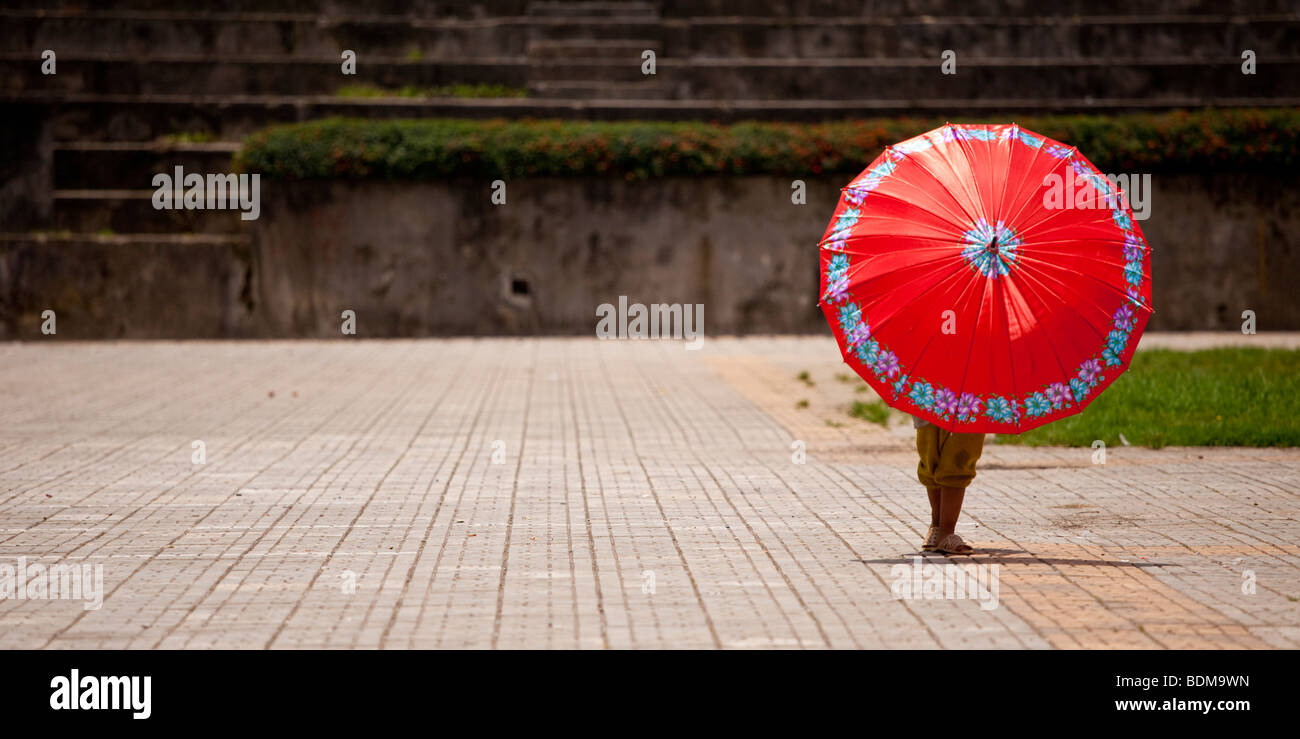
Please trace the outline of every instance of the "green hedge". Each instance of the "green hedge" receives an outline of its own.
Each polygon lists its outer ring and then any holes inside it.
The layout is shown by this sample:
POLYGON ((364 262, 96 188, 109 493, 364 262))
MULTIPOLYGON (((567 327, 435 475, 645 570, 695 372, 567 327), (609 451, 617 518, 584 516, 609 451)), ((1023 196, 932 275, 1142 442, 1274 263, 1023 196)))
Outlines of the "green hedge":
MULTIPOLYGON (((250 135, 236 159, 243 170, 286 179, 324 178, 426 180, 454 177, 491 178, 612 175, 635 179, 672 175, 753 175, 807 176, 823 173, 857 174, 887 146, 943 124, 944 120, 899 118, 813 123, 598 122, 543 120, 516 121, 447 119, 393 120, 331 119, 278 126, 250 135)), ((1040 116, 968 119, 953 122, 1013 120, 1025 128, 1077 147, 1103 172, 1153 172, 1280 169, 1295 167, 1300 136, 1300 109, 1288 108, 1181 111, 1153 114, 1040 116)))

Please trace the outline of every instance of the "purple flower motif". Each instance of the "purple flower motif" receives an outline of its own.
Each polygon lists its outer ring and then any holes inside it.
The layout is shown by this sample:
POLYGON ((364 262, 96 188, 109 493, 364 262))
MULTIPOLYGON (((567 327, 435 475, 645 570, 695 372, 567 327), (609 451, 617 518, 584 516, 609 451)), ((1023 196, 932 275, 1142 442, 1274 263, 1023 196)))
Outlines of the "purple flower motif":
POLYGON ((1065 385, 1061 383, 1053 383, 1043 392, 1054 408, 1060 409, 1064 405, 1068 405, 1071 398, 1065 385))
POLYGON ((1101 371, 1101 365, 1098 359, 1088 359, 1083 362, 1078 371, 1078 378, 1090 385, 1094 385, 1101 371))
POLYGON ((893 378, 900 370, 898 361, 896 355, 890 351, 883 351, 879 353, 873 368, 876 374, 888 378, 893 378))
POLYGON ((964 420, 978 415, 981 409, 981 403, 978 397, 970 393, 963 393, 959 398, 956 411, 959 418, 964 420))
POLYGON ((849 284, 846 276, 829 283, 825 296, 826 300, 832 303, 841 302, 847 298, 849 284))
POLYGON ((935 398, 934 405, 936 412, 944 416, 950 415, 956 412, 958 400, 956 394, 951 390, 947 388, 940 388, 935 393, 935 398))
POLYGON ((1126 232, 1123 248, 1124 259, 1129 262, 1135 261, 1139 261, 1143 258, 1144 250, 1142 242, 1134 232, 1126 232))
POLYGON ((1134 327, 1134 313, 1132 309, 1129 305, 1125 304, 1120 307, 1113 316, 1114 324, 1117 328, 1126 332, 1131 331, 1134 327))
POLYGON ((859 322, 851 327, 846 335, 846 343, 851 348, 855 348, 859 345, 867 341, 870 337, 870 331, 868 325, 864 322, 859 322))

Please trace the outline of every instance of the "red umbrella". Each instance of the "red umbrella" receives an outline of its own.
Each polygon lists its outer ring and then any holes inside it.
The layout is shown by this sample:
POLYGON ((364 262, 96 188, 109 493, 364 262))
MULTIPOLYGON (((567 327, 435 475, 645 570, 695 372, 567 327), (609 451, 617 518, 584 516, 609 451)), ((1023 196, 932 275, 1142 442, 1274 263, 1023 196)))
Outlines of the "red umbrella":
POLYGON ((947 125, 888 148, 845 188, 820 247, 821 304, 846 360, 891 406, 952 431, 1017 433, 1080 411, 1126 369, 1151 312, 1149 249, 1122 193, 1077 150, 1013 125, 947 125))

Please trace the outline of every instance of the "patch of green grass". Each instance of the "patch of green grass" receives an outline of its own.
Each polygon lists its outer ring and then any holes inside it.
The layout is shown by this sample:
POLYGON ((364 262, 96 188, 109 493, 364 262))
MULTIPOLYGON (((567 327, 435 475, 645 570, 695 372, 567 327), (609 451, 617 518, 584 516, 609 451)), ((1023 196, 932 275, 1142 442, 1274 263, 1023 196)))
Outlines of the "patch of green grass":
POLYGON ((162 143, 174 144, 197 143, 209 143, 216 140, 215 135, 209 132, 201 131, 188 131, 170 134, 160 137, 159 141, 162 143))
POLYGON ((814 382, 811 380, 810 375, 807 371, 802 371, 797 375, 797 379, 802 382, 806 385, 810 387, 814 386, 814 382))
POLYGON ((829 419, 825 419, 825 423, 828 427, 835 428, 841 428, 845 424, 829 419))
POLYGON ((493 84, 477 84, 456 83, 432 87, 423 87, 408 85, 397 88, 386 88, 370 84, 350 84, 339 87, 335 92, 335 96, 349 98, 382 98, 386 97, 415 98, 436 98, 440 97, 473 98, 527 97, 527 89, 493 84))
MULTIPOLYGON (((438 180, 448 177, 503 179, 538 176, 612 176, 635 180, 672 176, 725 176, 764 175, 788 177, 828 174, 857 174, 886 147, 944 124, 945 118, 885 118, 799 123, 782 122, 614 121, 437 118, 411 120, 323 119, 273 126, 249 136, 239 156, 244 171, 280 178, 371 178, 385 180, 438 180)), ((1078 146, 1102 172, 1193 173, 1215 169, 1291 173, 1300 159, 1300 107, 1252 109, 1215 109, 1107 115, 1016 116, 1017 122, 1030 131, 1078 146)), ((524 89, 477 85, 385 90, 371 86, 348 85, 339 94, 396 95, 521 96, 524 89)), ((981 111, 972 119, 983 124, 1002 116, 981 111)))
POLYGON ((890 416, 890 409, 881 401, 877 400, 869 402, 854 401, 848 412, 851 417, 861 419, 887 427, 890 416))
POLYGON ((1136 353, 1130 368, 1082 412, 1019 435, 997 435, 999 444, 1090 446, 1096 440, 1118 446, 1121 432, 1131 444, 1155 448, 1170 446, 1300 446, 1300 350, 1224 348, 1190 352, 1147 350, 1136 353))
POLYGON ((809 401, 806 399, 800 399, 796 404, 796 408, 803 409, 809 407, 809 401))
POLYGON ((845 383, 850 383, 854 381, 855 377, 846 373, 836 373, 835 378, 838 382, 845 383))

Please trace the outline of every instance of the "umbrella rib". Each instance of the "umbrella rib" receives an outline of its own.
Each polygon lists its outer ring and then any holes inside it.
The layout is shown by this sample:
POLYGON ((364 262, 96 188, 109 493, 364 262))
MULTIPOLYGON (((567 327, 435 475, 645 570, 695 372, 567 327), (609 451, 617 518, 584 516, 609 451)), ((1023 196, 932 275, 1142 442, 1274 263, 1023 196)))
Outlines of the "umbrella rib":
MULTIPOLYGON (((1048 172, 1043 175, 1044 180, 1049 176, 1064 168, 1070 157, 1056 158, 1056 163, 1048 172)), ((1023 198, 1020 206, 1012 217, 1008 219, 1008 223, 1013 222, 1019 218, 1033 198, 1023 198)), ((1033 163, 1035 165, 1044 152, 1041 146, 1036 149, 1036 153, 1033 163)), ((1019 229, 1023 239, 1023 236, 1032 225, 1025 228, 1019 229)), ((1072 149, 1072 151, 1077 151, 1077 149, 1072 149)))
MULTIPOLYGON (((1084 277, 1097 283, 1109 289, 1124 299, 1128 297, 1128 293, 1115 284, 1104 280, 1090 273, 1082 272, 1076 272, 1075 275, 1084 277)), ((1025 265, 1034 263, 1051 264, 1051 262, 1030 256, 1022 256, 1018 262, 1025 265)))
POLYGON ((933 210, 926 210, 915 202, 904 198, 898 195, 893 194, 876 189, 868 193, 864 198, 864 202, 871 197, 881 197, 893 200, 908 205, 915 206, 925 212, 940 218, 945 223, 962 229, 966 228, 960 220, 954 220, 950 211, 945 208, 943 214, 933 210))
MULTIPOLYGON (((1018 432, 1022 424, 1016 404, 1020 396, 1016 376, 1016 365, 1010 327, 1009 313, 1012 309, 1008 306, 1006 298, 1002 302, 1002 310, 1008 313, 1008 319, 1003 322, 1004 334, 1008 353, 1007 358, 1008 367, 1011 378, 1010 382, 1012 411, 1015 419, 1015 427, 1018 432)), ((1007 288, 1004 282, 1001 286, 1001 291, 1005 292, 1007 288)))
MULTIPOLYGON (((945 192, 951 196, 951 191, 945 183, 941 180, 923 164, 919 158, 909 155, 902 161, 910 161, 921 171, 930 177, 945 192)), ((963 218, 959 219, 964 221, 973 222, 975 219, 967 210, 963 204, 955 198, 952 198, 953 202, 961 209, 963 218)), ((938 146, 931 150, 938 151, 938 146)))
MULTIPOLYGON (((988 222, 992 223, 988 218, 988 214, 984 212, 983 203, 979 197, 978 182, 974 179, 976 170, 972 163, 971 157, 967 149, 967 143, 965 139, 954 137, 958 149, 962 154, 967 170, 971 174, 970 178, 975 189, 973 194, 967 187, 967 177, 957 177, 958 182, 961 183, 962 190, 979 212, 979 217, 988 222)), ((956 174, 950 163, 950 169, 956 174)), ((947 152, 947 146, 943 151, 947 152)))
POLYGON ((987 278, 983 280, 973 280, 972 284, 980 284, 983 288, 981 296, 977 306, 975 320, 972 324, 971 337, 966 353, 966 360, 963 364, 962 375, 957 394, 959 400, 966 391, 966 384, 969 372, 974 345, 977 335, 988 291, 988 284, 991 280, 987 278))
MULTIPOLYGON (((1042 331, 1044 339, 1050 348, 1055 363, 1063 378, 1069 376, 1070 370, 1062 363, 1061 354, 1057 344, 1055 335, 1048 331, 1042 331)), ((1040 302, 1046 305, 1048 301, 1044 300, 1042 295, 1036 287, 1046 288, 1031 275, 1024 275, 1023 280, 1024 284, 1018 286, 1030 293, 1040 302)))
MULTIPOLYGON (((858 288, 868 285, 875 279, 886 277, 890 273, 881 273, 864 279, 856 283, 851 283, 850 292, 857 292, 858 288)), ((912 264, 906 268, 910 269, 925 266, 938 262, 945 261, 950 258, 946 256, 942 256, 917 262, 912 264)), ((963 264, 955 264, 952 273, 945 275, 926 290, 932 289, 936 285, 940 284, 954 274, 958 273, 967 267, 963 264)))
MULTIPOLYGON (((942 284, 952 278, 960 275, 964 270, 965 265, 955 265, 953 270, 939 279, 929 286, 920 294, 915 297, 919 300, 925 293, 936 288, 938 285, 942 284)), ((901 310, 896 310, 877 322, 874 318, 870 320, 874 323, 873 333, 888 324, 893 318, 901 313, 901 310)), ((939 260, 929 260, 926 262, 917 264, 923 264, 939 260)), ((858 284, 866 284, 870 280, 866 280, 858 284)), ((917 362, 913 362, 914 367, 917 362)))
MULTIPOLYGON (((1007 172, 1011 169, 1011 161, 1013 157, 1013 153, 1016 149, 1010 137, 1002 138, 998 139, 1000 149, 1005 143, 1006 151, 1006 156, 1005 163, 1007 172)), ((1001 220, 1003 205, 1005 203, 1007 187, 1010 181, 1009 177, 1003 176, 1001 190, 997 201, 994 206, 997 215, 1001 220)), ((1010 127, 1018 132, 1020 129, 1018 125, 1013 122, 1010 127)))
MULTIPOLYGON (((1049 289, 1053 294, 1062 295, 1062 289, 1067 283, 1050 277, 1043 271, 1030 268, 1023 271, 1027 280, 1032 277, 1031 273, 1036 272, 1042 276, 1038 278, 1045 289, 1049 289), (1045 283, 1049 281, 1054 282, 1057 286, 1054 290, 1045 283)), ((1062 300, 1060 304, 1076 315, 1088 326, 1093 327, 1095 323, 1082 313, 1073 301, 1062 300)), ((1106 315, 1109 319, 1110 312, 1104 309, 1091 300, 1086 300, 1100 314, 1106 315)), ((1106 332, 1100 332, 1096 335, 1098 340, 1104 338, 1106 332)), ((1072 291, 1073 295, 1078 296, 1077 291, 1072 291)))
MULTIPOLYGON (((1050 211, 1047 216, 1026 226, 1021 231, 1022 237, 1028 238, 1029 234, 1037 232, 1043 225, 1056 220, 1063 215, 1081 211, 1094 211, 1099 214, 1104 213, 1111 214, 1113 209, 1087 208, 1074 208, 1069 206, 1050 211)), ((1096 223, 1108 223, 1113 219, 1099 217, 1092 221, 1078 224, 1070 224, 1074 227, 1096 223)), ((1051 228, 1041 233, 1048 234, 1061 229, 1057 228, 1051 228)))

